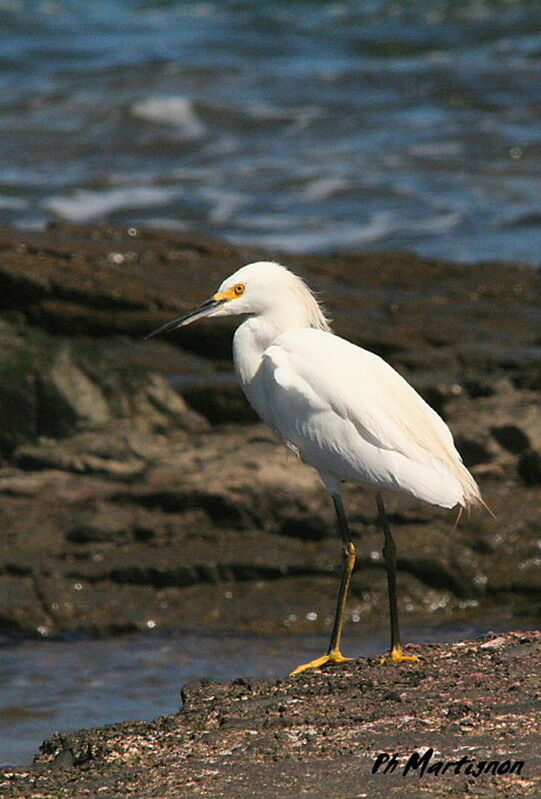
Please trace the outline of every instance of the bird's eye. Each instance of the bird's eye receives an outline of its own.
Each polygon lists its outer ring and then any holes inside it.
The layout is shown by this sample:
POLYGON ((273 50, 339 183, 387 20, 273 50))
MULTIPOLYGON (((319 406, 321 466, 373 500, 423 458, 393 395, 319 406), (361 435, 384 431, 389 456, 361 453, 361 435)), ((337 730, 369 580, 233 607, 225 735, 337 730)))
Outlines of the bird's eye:
POLYGON ((241 283, 235 285, 233 290, 236 296, 240 296, 244 293, 245 289, 245 285, 241 283))

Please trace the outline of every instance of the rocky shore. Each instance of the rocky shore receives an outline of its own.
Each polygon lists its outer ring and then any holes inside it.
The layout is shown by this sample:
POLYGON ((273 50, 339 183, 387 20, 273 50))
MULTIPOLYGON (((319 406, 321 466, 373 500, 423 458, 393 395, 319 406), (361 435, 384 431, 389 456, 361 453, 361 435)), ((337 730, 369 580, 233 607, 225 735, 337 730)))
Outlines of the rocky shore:
MULTIPOLYGON (((330 505, 316 475, 287 452, 254 417, 235 384, 230 361, 231 326, 218 320, 183 329, 166 340, 143 341, 143 335, 181 310, 205 298, 226 275, 247 261, 270 256, 191 234, 69 225, 37 231, 0 230, 0 521, 4 538, 0 558, 0 627, 9 633, 45 636, 69 633, 112 634, 135 630, 224 627, 265 631, 329 628, 339 563, 339 548, 330 505)), ((441 622, 497 614, 502 621, 535 616, 541 488, 541 419, 538 402, 541 373, 540 276, 532 268, 509 264, 459 265, 397 253, 283 258, 316 288, 329 308, 337 332, 389 359, 448 421, 496 519, 480 513, 464 519, 451 535, 455 515, 401 498, 389 498, 398 545, 402 612, 409 621, 441 622)), ((368 493, 351 486, 346 498, 361 557, 353 582, 349 616, 354 624, 381 624, 386 617, 385 578, 373 500, 368 493)))
MULTIPOLYGON (((231 326, 218 321, 187 328, 166 340, 143 341, 144 335, 176 313, 204 299, 225 276, 246 261, 280 254, 250 251, 195 235, 60 225, 41 232, 0 229, 0 520, 3 544, 0 554, 0 631, 7 636, 111 635, 140 630, 247 630, 267 632, 329 629, 339 566, 339 549, 331 508, 315 474, 286 451, 254 417, 233 380, 230 358, 231 326)), ((534 668, 540 645, 534 634, 507 633, 470 642, 419 647, 420 663, 386 664, 364 658, 321 673, 276 681, 240 679, 230 684, 202 682, 184 687, 182 712, 151 722, 132 722, 48 739, 31 769, 4 769, 0 776, 2 797, 160 796, 258 797, 399 796, 407 783, 408 796, 487 795, 528 796, 533 789, 533 730, 534 668), (402 774, 409 756, 435 750, 430 763, 468 761, 434 776, 402 774), (469 761, 525 764, 523 768, 476 775, 469 761), (371 773, 378 755, 398 756, 400 767, 371 773)), ((397 538, 401 612, 408 624, 497 618, 500 628, 532 628, 539 615, 537 583, 541 487, 541 421, 537 397, 541 383, 541 279, 533 269, 511 264, 460 265, 398 253, 282 258, 319 290, 333 317, 336 332, 386 357, 446 419, 496 518, 476 513, 453 530, 454 514, 399 497, 389 498, 390 516, 397 538)), ((372 497, 351 486, 345 494, 359 553, 347 623, 381 628, 387 616, 385 575, 372 497)))
POLYGON ((534 796, 539 773, 538 680, 541 650, 540 634, 505 633, 472 641, 416 647, 420 662, 380 663, 379 659, 363 659, 281 680, 239 679, 227 684, 202 680, 183 687, 181 712, 148 722, 121 723, 69 735, 57 734, 44 742, 31 768, 0 769, 0 794, 5 799, 26 798, 53 799, 89 797, 189 797, 282 799, 342 797, 346 798, 479 796, 512 798, 534 796))

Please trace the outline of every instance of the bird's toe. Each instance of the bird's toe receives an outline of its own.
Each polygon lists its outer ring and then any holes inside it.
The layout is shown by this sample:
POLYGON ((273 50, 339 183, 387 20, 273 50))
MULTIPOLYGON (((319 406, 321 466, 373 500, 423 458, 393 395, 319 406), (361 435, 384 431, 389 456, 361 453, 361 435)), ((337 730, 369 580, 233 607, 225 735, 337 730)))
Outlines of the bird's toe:
POLYGON ((380 663, 384 663, 390 660, 395 662, 410 661, 418 661, 421 659, 416 655, 409 655, 405 654, 402 645, 394 646, 388 654, 384 655, 380 658, 380 663))
POLYGON ((297 666, 290 674, 290 676, 301 673, 310 669, 318 669, 329 663, 340 663, 354 659, 345 656, 337 649, 307 663, 297 666))

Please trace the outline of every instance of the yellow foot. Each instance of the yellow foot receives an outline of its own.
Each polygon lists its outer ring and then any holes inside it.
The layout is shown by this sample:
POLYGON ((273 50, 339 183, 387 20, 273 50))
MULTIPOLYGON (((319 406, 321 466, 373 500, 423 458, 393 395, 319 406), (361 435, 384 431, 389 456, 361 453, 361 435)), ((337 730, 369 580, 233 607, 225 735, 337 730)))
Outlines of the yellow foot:
POLYGON ((353 660, 353 658, 343 656, 339 650, 335 650, 324 655, 308 663, 297 666, 290 674, 290 676, 303 672, 309 669, 316 669, 320 668, 328 663, 341 663, 347 661, 353 660))
POLYGON ((418 661, 421 659, 415 655, 408 655, 404 654, 403 647, 400 645, 393 647, 389 654, 382 656, 379 663, 384 663, 389 660, 392 660, 396 662, 405 661, 418 661))

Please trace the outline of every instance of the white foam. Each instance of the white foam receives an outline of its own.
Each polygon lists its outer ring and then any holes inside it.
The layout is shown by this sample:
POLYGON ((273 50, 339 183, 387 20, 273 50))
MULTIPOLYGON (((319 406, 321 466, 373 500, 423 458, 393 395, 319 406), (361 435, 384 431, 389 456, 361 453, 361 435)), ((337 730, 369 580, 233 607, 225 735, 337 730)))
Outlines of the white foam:
POLYGON ((170 189, 150 187, 131 187, 129 188, 121 188, 104 191, 94 191, 79 189, 68 196, 60 196, 49 198, 43 203, 44 207, 61 217, 71 221, 82 222, 90 221, 105 215, 112 211, 127 208, 140 208, 158 205, 163 205, 176 197, 179 193, 178 189, 170 189))
POLYGON ((430 217, 413 224, 410 228, 416 233, 422 234, 425 233, 443 233, 447 232, 458 225, 463 220, 464 214, 459 210, 452 210, 445 213, 439 213, 432 217, 430 217))
POLYGON ((354 223, 345 223, 339 226, 319 225, 317 231, 308 230, 290 233, 286 232, 252 237, 233 236, 232 239, 238 244, 255 243, 268 249, 276 249, 291 252, 312 252, 334 246, 346 247, 379 240, 383 238, 393 230, 390 212, 376 212, 365 226, 354 223))
POLYGON ((290 121, 295 118, 294 112, 290 109, 281 108, 268 102, 262 101, 247 103, 242 109, 246 115, 254 119, 266 121, 290 121))
POLYGON ((263 122, 285 122, 290 123, 285 131, 285 135, 292 135, 303 130, 312 124, 312 122, 323 115, 322 109, 318 106, 298 106, 290 108, 286 107, 281 107, 265 102, 259 102, 255 103, 249 103, 241 109, 245 114, 253 119, 263 122))
POLYGON ((201 196, 210 201, 212 205, 209 215, 209 220, 214 224, 223 224, 231 220, 236 214, 246 203, 247 197, 242 193, 210 187, 206 187, 201 190, 201 196))
POLYGON ((148 122, 160 124, 173 125, 186 138, 201 138, 205 133, 205 126, 195 113, 191 100, 184 96, 165 96, 161 97, 152 97, 135 103, 131 108, 131 113, 135 116, 148 122))
POLYGON ((306 184, 303 191, 303 198, 310 201, 316 201, 323 200, 352 188, 356 184, 351 180, 340 178, 332 178, 318 178, 306 184))
MULTIPOLYGON (((263 247, 291 252, 312 252, 332 247, 351 248, 382 241, 395 234, 443 233, 448 231, 461 221, 461 214, 453 211, 436 215, 425 220, 414 221, 398 217, 392 211, 378 211, 373 213, 368 221, 364 224, 351 223, 347 222, 340 225, 320 223, 315 230, 307 229, 293 232, 278 232, 265 235, 238 235, 230 237, 236 244, 256 244, 263 247)), ((269 228, 271 219, 267 217, 265 221, 269 228)), ((242 217, 238 222, 243 223, 242 217)), ((251 227, 257 226, 252 223, 251 227)))

